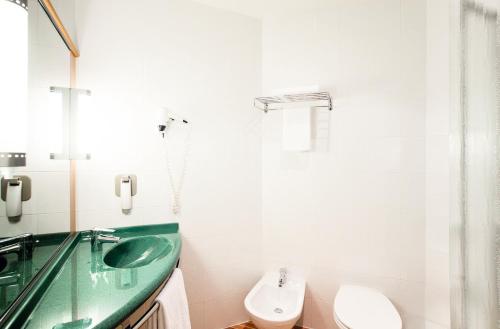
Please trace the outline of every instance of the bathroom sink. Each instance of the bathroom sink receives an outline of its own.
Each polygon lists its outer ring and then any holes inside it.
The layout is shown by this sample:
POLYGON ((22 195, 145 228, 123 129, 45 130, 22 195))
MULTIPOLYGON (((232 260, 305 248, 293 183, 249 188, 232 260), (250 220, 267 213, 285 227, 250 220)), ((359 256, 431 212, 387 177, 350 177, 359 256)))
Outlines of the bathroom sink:
POLYGON ((108 251, 105 255, 103 260, 106 265, 116 268, 134 268, 144 266, 169 254, 173 250, 172 245, 169 240, 161 237, 151 236, 146 236, 144 237, 132 238, 119 243, 108 251))

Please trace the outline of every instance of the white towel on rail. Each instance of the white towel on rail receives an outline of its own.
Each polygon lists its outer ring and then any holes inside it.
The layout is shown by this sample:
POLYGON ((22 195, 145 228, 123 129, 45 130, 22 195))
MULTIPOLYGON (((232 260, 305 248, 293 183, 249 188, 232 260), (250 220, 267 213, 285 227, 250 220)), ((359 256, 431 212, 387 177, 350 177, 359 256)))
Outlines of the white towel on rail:
POLYGON ((159 319, 158 318, 159 329, 191 329, 188 304, 182 272, 177 267, 172 274, 164 289, 160 293, 157 298, 157 300, 160 304, 159 319))
MULTIPOLYGON (((282 142, 283 151, 307 151, 311 150, 311 140, 312 134, 311 123, 311 107, 304 106, 302 107, 290 107, 283 110, 282 142)), ((319 88, 316 84, 309 86, 305 86, 293 88, 279 89, 274 90, 273 93, 278 95, 287 94, 296 94, 318 92, 319 88)))
POLYGON ((305 107, 303 108, 295 108, 283 110, 283 149, 286 151, 309 151, 311 147, 311 107, 305 107))

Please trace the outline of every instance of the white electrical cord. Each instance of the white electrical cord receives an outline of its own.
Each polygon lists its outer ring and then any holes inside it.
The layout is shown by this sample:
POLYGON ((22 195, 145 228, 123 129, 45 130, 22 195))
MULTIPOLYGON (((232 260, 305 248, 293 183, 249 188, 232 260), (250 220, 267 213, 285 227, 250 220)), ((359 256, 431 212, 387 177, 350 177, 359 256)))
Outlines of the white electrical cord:
POLYGON ((179 176, 179 179, 176 185, 174 172, 171 157, 169 154, 169 145, 170 141, 167 135, 165 139, 165 152, 166 156, 167 170, 169 177, 169 181, 172 193, 172 212, 177 215, 180 211, 180 198, 185 176, 186 175, 187 167, 191 144, 191 130, 189 130, 186 136, 185 141, 184 155, 182 161, 183 161, 179 176))

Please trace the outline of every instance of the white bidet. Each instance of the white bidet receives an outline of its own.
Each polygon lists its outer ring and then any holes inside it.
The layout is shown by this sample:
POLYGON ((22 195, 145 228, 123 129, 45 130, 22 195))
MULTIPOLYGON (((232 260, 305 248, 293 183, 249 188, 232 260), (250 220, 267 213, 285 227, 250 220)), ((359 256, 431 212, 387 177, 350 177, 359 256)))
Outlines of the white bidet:
POLYGON ((293 273, 288 274, 283 268, 280 272, 267 272, 252 289, 246 297, 244 303, 253 323, 260 329, 292 329, 300 317, 303 309, 304 296, 305 292, 305 282, 303 278, 293 273))

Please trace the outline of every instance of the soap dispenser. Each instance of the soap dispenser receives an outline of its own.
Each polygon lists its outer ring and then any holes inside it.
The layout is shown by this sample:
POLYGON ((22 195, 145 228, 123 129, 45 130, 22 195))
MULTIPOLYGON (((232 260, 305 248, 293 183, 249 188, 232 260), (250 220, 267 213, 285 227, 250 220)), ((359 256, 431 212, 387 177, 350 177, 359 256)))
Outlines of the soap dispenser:
POLYGON ((22 215, 22 181, 18 179, 8 180, 6 187, 7 191, 6 192, 6 214, 8 218, 19 217, 22 215))

